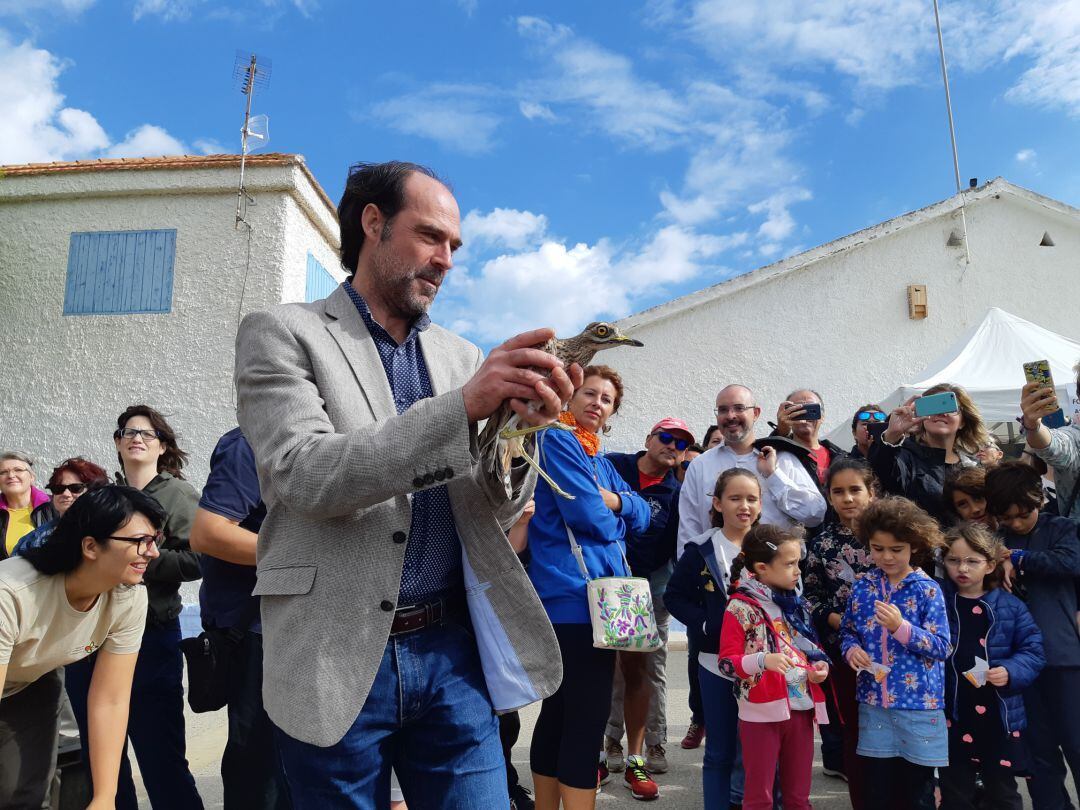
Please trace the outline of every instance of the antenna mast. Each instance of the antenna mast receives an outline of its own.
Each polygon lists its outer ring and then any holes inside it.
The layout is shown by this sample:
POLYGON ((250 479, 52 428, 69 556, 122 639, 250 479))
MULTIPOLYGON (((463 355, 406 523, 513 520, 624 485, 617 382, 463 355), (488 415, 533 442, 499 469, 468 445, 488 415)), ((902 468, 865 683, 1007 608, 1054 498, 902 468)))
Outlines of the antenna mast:
POLYGON ((962 191, 961 178, 959 169, 958 154, 954 123, 949 82, 942 35, 938 4, 938 0, 933 0, 933 4, 939 48, 940 62, 944 85, 948 119, 954 167, 956 190, 959 195, 962 191))
POLYGON ((249 151, 248 139, 250 134, 251 110, 255 87, 265 88, 269 82, 271 71, 271 63, 267 58, 260 59, 256 54, 237 51, 233 77, 241 82, 241 91, 246 97, 244 120, 242 131, 242 143, 240 173, 235 219, 235 227, 239 227, 242 222, 250 228, 246 220, 247 207, 249 203, 254 203, 254 199, 246 192, 245 181, 246 158, 249 151))

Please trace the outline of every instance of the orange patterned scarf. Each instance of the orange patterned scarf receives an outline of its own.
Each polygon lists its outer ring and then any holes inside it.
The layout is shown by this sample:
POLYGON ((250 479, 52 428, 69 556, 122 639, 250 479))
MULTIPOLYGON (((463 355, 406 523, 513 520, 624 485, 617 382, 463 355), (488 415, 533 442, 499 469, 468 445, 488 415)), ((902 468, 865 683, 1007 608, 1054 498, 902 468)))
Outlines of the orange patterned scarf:
POLYGON ((559 416, 559 421, 575 428, 575 435, 587 456, 594 457, 598 454, 600 447, 600 438, 595 434, 578 425, 574 416, 570 411, 562 411, 559 416))

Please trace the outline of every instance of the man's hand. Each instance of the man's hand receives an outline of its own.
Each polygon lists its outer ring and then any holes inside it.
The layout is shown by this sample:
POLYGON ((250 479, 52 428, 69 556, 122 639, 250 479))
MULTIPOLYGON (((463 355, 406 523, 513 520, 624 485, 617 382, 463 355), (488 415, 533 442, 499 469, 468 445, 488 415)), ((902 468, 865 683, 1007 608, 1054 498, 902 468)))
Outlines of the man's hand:
POLYGON ((775 471, 777 466, 777 454, 775 449, 769 445, 760 450, 758 454, 757 465, 758 470, 764 478, 770 478, 775 471))
POLYGON ((534 347, 554 337, 554 330, 546 328, 519 334, 492 350, 476 373, 462 389, 467 417, 472 424, 492 415, 505 400, 527 425, 541 425, 554 422, 565 404, 582 381, 582 371, 576 364, 567 371, 557 357, 534 347), (537 401, 540 406, 532 411, 526 404, 530 401, 537 401), (548 378, 541 372, 551 372, 548 378))
POLYGON ((514 526, 526 527, 534 515, 535 513, 535 499, 530 499, 525 506, 514 526))
POLYGON ((923 419, 915 415, 914 404, 915 397, 911 397, 902 405, 893 410, 890 414, 887 428, 882 437, 884 441, 893 444, 900 442, 907 434, 912 432, 922 423, 923 419))
POLYGON ((599 486, 599 491, 605 505, 613 512, 617 513, 621 510, 622 504, 621 496, 616 493, 599 486))
POLYGON ((780 405, 777 412, 777 432, 783 436, 789 436, 793 428, 793 422, 798 417, 805 413, 805 404, 799 404, 788 401, 784 401, 780 405))
POLYGON ((1001 666, 989 668, 986 675, 987 682, 996 687, 1003 687, 1007 685, 1009 681, 1009 674, 1007 670, 1001 666))
POLYGON ((1014 580, 1016 575, 1014 567, 1009 556, 1005 556, 999 564, 1002 575, 1002 585, 1007 591, 1012 592, 1014 587, 1014 580))
POLYGON ((856 646, 849 649, 846 658, 849 665, 856 670, 869 668, 872 662, 868 654, 860 647, 856 646))
POLYGON ((1055 412, 1059 407, 1056 394, 1053 388, 1041 386, 1040 382, 1032 382, 1023 386, 1020 405, 1023 416, 1023 423, 1026 430, 1031 431, 1036 430, 1041 423, 1041 418, 1055 412))
POLYGON ((879 600, 875 600, 875 618, 877 622, 887 629, 890 633, 894 633, 902 624, 904 620, 902 615, 899 609, 893 605, 879 600))
POLYGON ((827 622, 829 627, 835 630, 839 630, 842 623, 842 615, 834 612, 829 614, 828 613, 827 622))
POLYGON ((829 670, 829 665, 823 661, 816 661, 807 672, 807 676, 810 683, 820 684, 827 678, 829 670))

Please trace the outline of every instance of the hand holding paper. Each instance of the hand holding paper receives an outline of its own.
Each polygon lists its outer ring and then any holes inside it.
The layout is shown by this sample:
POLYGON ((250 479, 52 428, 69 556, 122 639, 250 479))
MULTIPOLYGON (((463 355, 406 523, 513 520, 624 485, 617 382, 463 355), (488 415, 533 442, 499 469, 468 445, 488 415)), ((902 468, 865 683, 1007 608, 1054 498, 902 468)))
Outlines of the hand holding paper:
POLYGON ((963 672, 964 677, 968 679, 976 688, 980 688, 987 683, 987 675, 990 669, 987 661, 979 657, 975 657, 975 666, 967 671, 963 672))

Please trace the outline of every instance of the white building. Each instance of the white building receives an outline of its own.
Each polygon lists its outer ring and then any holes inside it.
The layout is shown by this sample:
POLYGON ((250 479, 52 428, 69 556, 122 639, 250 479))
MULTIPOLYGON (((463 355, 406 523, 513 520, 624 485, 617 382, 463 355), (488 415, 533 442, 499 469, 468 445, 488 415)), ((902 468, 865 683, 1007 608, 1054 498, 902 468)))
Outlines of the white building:
POLYGON ((245 212, 250 228, 235 223, 240 157, 231 155, 87 161, 2 167, 0 181, 0 324, 3 328, 0 392, 0 447, 26 450, 37 459, 38 480, 46 480, 53 465, 71 455, 83 455, 112 471, 118 466, 111 436, 117 416, 130 404, 143 402, 164 411, 191 457, 189 479, 202 486, 216 439, 235 424, 232 376, 236 327, 242 314, 283 302, 320 299, 344 276, 337 259, 338 235, 335 207, 298 155, 267 154, 248 157, 245 185, 254 201, 245 212))
POLYGON ((850 419, 857 406, 883 398, 930 363, 995 306, 1070 338, 1080 340, 1080 211, 997 178, 984 186, 624 319, 618 325, 646 346, 601 357, 622 373, 628 392, 607 444, 613 449, 639 448, 652 424, 667 414, 687 419, 700 437, 712 421, 715 395, 723 385, 737 382, 750 386, 763 410, 758 433, 767 434, 766 419, 774 420, 778 403, 795 388, 811 387, 823 394, 826 431, 850 419), (913 317, 910 295, 918 296, 925 293, 925 317, 913 317))

